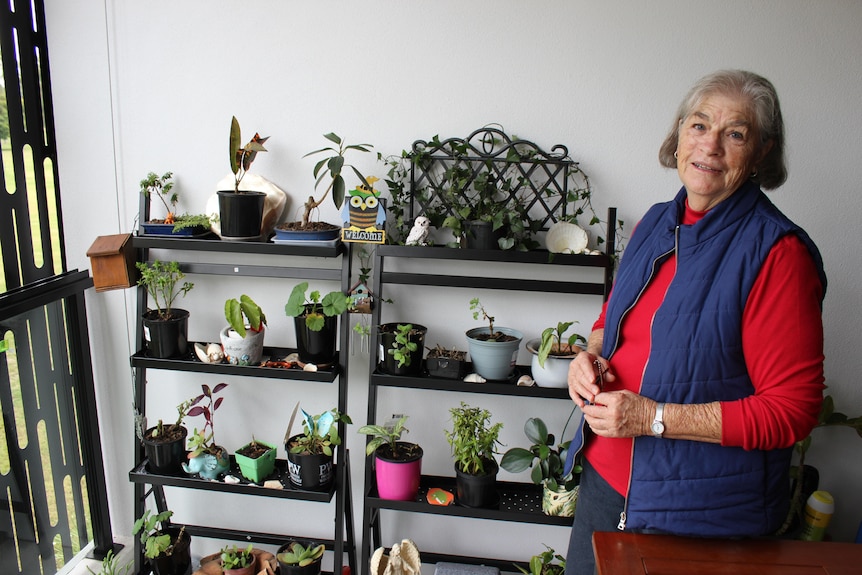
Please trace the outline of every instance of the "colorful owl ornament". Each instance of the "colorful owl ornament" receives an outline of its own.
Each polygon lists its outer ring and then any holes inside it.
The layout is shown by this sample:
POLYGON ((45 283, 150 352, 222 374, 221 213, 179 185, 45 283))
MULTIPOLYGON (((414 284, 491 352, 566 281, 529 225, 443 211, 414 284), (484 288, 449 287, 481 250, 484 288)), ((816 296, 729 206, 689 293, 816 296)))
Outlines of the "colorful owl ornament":
POLYGON ((385 238, 384 226, 386 218, 386 210, 379 198, 380 192, 372 186, 379 179, 374 176, 366 178, 366 185, 361 185, 350 191, 342 209, 343 226, 342 231, 342 240, 346 241, 370 243, 383 243, 385 238))

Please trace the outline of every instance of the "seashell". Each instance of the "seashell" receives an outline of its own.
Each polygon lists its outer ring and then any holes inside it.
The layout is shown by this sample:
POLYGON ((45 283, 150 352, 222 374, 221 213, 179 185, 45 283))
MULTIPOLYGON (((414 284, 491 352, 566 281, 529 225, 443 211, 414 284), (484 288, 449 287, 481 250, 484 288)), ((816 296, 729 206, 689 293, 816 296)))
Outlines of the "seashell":
POLYGON ((577 225, 569 222, 559 221, 552 225, 547 234, 545 242, 548 251, 554 253, 577 254, 584 252, 588 243, 588 237, 586 231, 577 225))
POLYGON ((204 362, 209 363, 208 358, 205 347, 203 344, 196 342, 194 345, 195 352, 200 361, 204 362))
POLYGON ((294 362, 294 363, 298 362, 299 358, 299 354, 295 352, 290 354, 283 359, 283 361, 288 362, 294 362))
POLYGON ((240 483, 240 479, 235 476, 231 475, 226 475, 224 478, 224 482, 230 484, 238 484, 240 483))
POLYGON ((463 381, 470 383, 485 383, 487 380, 483 377, 477 373, 472 373, 464 377, 463 381))
POLYGON ((535 382, 531 376, 527 375, 522 375, 517 381, 517 386, 531 386, 535 385, 535 382))
POLYGON ((314 372, 318 371, 317 365, 312 363, 307 363, 302 367, 303 371, 310 372, 314 372))

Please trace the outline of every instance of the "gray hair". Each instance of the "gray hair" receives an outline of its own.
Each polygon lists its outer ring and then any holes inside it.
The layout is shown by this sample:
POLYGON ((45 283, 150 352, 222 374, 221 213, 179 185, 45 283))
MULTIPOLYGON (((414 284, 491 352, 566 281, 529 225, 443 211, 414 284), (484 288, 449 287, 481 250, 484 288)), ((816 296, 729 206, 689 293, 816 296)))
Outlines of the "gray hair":
POLYGON ((660 148, 659 159, 662 166, 670 168, 677 168, 677 161, 674 155, 678 147, 680 125, 707 96, 718 94, 744 99, 749 102, 760 137, 760 147, 772 140, 772 147, 756 167, 756 174, 751 178, 763 188, 770 190, 781 186, 787 178, 787 171, 784 154, 784 126, 778 97, 774 87, 767 79, 751 72, 740 70, 724 70, 713 73, 702 78, 692 87, 680 105, 672 125, 660 148))

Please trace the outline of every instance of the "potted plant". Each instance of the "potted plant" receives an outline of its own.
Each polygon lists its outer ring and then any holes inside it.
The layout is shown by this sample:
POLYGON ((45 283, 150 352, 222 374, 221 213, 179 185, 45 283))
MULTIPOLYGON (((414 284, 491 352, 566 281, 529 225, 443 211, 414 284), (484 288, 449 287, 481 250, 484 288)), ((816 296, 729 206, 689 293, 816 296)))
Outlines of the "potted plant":
POLYGON ((285 314, 289 317, 294 317, 299 361, 319 365, 329 365, 335 362, 338 337, 338 317, 346 311, 350 301, 350 297, 340 291, 332 291, 321 297, 321 293, 315 290, 306 295, 309 282, 302 282, 294 287, 285 306, 285 314))
POLYGON ((452 429, 444 431, 455 459, 456 483, 456 492, 459 504, 469 507, 489 507, 497 504, 496 479, 498 467, 495 457, 499 433, 502 428, 502 423, 490 424, 491 415, 488 410, 470 406, 462 401, 459 407, 451 408, 452 429))
POLYGON ((184 356, 188 353, 188 322, 189 314, 187 310, 172 307, 174 302, 180 295, 184 296, 194 287, 193 283, 186 281, 180 284, 185 277, 177 262, 163 262, 156 259, 152 264, 145 262, 135 262, 140 274, 137 284, 146 288, 155 309, 147 309, 142 318, 147 353, 152 357, 165 358, 184 356))
POLYGON ((220 551, 220 561, 224 575, 254 575, 255 556, 251 542, 247 547, 240 549, 236 545, 223 547, 220 551))
POLYGON ((526 348, 532 354, 531 369, 533 378, 537 385, 544 387, 565 388, 568 384, 568 370, 570 362, 582 349, 575 344, 581 343, 585 345, 587 341, 582 335, 575 333, 564 339, 565 333, 575 322, 559 322, 556 327, 548 327, 542 333, 541 338, 534 339, 527 342, 526 348))
POLYGON ((405 425, 408 416, 402 416, 392 425, 366 425, 359 428, 358 433, 370 436, 366 448, 366 455, 373 455, 378 496, 383 499, 407 501, 413 501, 416 497, 420 484, 423 449, 417 444, 400 440, 402 435, 408 431, 405 425))
POLYGON ((303 433, 290 436, 296 409, 295 407, 286 435, 285 448, 287 455, 289 476, 291 484, 304 490, 325 491, 330 487, 334 476, 332 467, 333 447, 342 444, 338 428, 340 423, 351 424, 351 418, 335 409, 328 410, 318 415, 312 416, 300 409, 303 417, 303 433))
POLYGON ((529 448, 514 447, 506 451, 499 464, 505 470, 512 473, 518 473, 532 467, 531 476, 533 483, 543 486, 542 508, 545 515, 570 517, 574 515, 578 491, 580 466, 576 466, 570 474, 564 475, 564 466, 570 440, 555 446, 555 438, 553 434, 549 434, 545 423, 539 418, 529 418, 524 425, 525 436, 533 443, 529 448))
POLYGON ((98 573, 94 572, 88 565, 87 569, 91 575, 127 575, 134 565, 134 562, 129 562, 123 565, 120 565, 118 556, 114 554, 113 549, 109 549, 107 552, 100 565, 100 569, 98 573))
POLYGON ((257 483, 261 483, 271 475, 275 468, 276 452, 277 448, 273 445, 254 439, 240 448, 235 453, 235 459, 242 475, 251 482, 257 483))
POLYGON ((222 329, 220 337, 226 361, 235 365, 255 365, 260 363, 263 351, 266 317, 261 308, 247 295, 243 294, 239 299, 233 298, 226 300, 224 310, 228 326, 222 329))
POLYGON ((473 328, 466 332, 468 347, 474 371, 487 380, 505 380, 510 378, 516 363, 518 353, 523 336, 521 332, 514 329, 494 325, 495 317, 488 314, 477 297, 470 300, 470 309, 473 313, 473 320, 481 319, 488 321, 488 327, 473 328))
POLYGON ((338 238, 341 227, 334 224, 312 220, 312 212, 318 208, 330 193, 335 207, 341 209, 345 196, 346 186, 342 172, 344 168, 350 167, 359 179, 362 185, 366 185, 366 179, 353 165, 346 163, 346 155, 348 151, 369 152, 372 146, 368 144, 348 144, 340 137, 334 133, 324 134, 324 138, 337 147, 330 146, 308 153, 304 157, 320 154, 327 154, 314 165, 315 190, 328 175, 329 184, 319 200, 310 195, 305 204, 301 220, 284 223, 276 227, 276 240, 285 241, 332 241, 338 238))
POLYGON ((433 348, 428 348, 428 352, 426 356, 426 367, 430 376, 451 379, 460 379, 465 375, 466 367, 466 360, 467 352, 453 348, 451 349, 443 348, 439 343, 433 348))
POLYGON ((140 193, 151 200, 153 196, 158 198, 164 206, 166 214, 164 219, 152 219, 142 223, 143 233, 153 235, 195 236, 206 233, 211 223, 210 216, 203 214, 176 214, 175 212, 179 197, 178 193, 173 190, 174 185, 172 172, 167 172, 160 176, 154 172, 149 172, 145 178, 140 181, 140 193))
POLYGON ((174 423, 163 424, 163 419, 159 419, 157 425, 149 428, 139 434, 139 438, 143 444, 147 461, 147 467, 150 472, 158 474, 179 474, 182 470, 181 464, 186 458, 185 444, 188 433, 187 428, 181 424, 194 402, 194 397, 181 403, 177 406, 178 418, 174 423))
POLYGON ((422 358, 424 351, 424 342, 427 331, 427 327, 418 324, 404 323, 384 323, 378 329, 381 346, 384 354, 381 358, 380 367, 386 373, 393 375, 415 375, 421 372, 422 365, 422 358))
POLYGON ((143 548, 143 554, 148 560, 155 575, 185 575, 191 564, 191 555, 190 551, 191 537, 185 530, 185 526, 178 527, 171 525, 169 520, 174 512, 167 510, 154 515, 147 509, 141 517, 136 520, 133 526, 133 534, 138 535, 143 548))
POLYGON ((227 450, 215 442, 214 435, 214 413, 221 405, 224 398, 215 399, 215 395, 227 387, 228 383, 219 383, 212 389, 206 384, 202 384, 202 393, 193 400, 192 405, 188 412, 189 416, 203 415, 205 419, 204 427, 199 431, 195 428, 192 435, 189 439, 188 446, 190 452, 188 456, 188 463, 182 463, 183 470, 190 475, 198 475, 203 478, 214 479, 229 469, 230 465, 230 458, 227 450), (207 400, 205 404, 200 403, 207 400))
POLYGON ((241 240, 258 239, 260 236, 266 193, 259 191, 240 190, 240 183, 254 161, 258 152, 265 152, 264 143, 269 139, 256 133, 247 144, 242 145, 240 128, 237 118, 232 116, 229 141, 229 156, 231 170, 234 176, 234 189, 218 191, 221 237, 241 240))
POLYGON ((325 545, 303 540, 292 540, 277 549, 276 558, 279 565, 279 575, 316 575, 320 573, 322 557, 325 551, 325 545))
POLYGON ((556 553, 554 549, 546 545, 546 551, 532 557, 529 563, 529 570, 517 564, 513 564, 517 569, 525 575, 564 575, 565 571, 566 563, 565 557, 556 553))

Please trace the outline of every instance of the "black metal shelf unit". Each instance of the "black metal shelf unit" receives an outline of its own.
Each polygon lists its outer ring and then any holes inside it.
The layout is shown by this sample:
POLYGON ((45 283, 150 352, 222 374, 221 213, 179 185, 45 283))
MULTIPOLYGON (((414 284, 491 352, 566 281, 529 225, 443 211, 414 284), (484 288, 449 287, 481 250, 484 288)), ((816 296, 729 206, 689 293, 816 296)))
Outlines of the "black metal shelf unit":
MULTIPOLYGON (((377 246, 373 266, 377 300, 385 299, 387 286, 400 285, 464 287, 534 292, 550 292, 607 297, 614 267, 613 253, 614 243, 611 236, 608 246, 609 253, 594 255, 564 255, 538 251, 521 253, 412 246, 377 246), (598 267, 602 272, 601 281, 591 282, 547 280, 530 280, 514 281, 510 276, 482 277, 447 276, 431 272, 407 273, 388 271, 388 263, 401 258, 473 261, 480 267, 486 262, 508 262, 541 266, 598 267)), ((541 512, 541 488, 533 484, 498 482, 499 506, 495 509, 480 509, 457 506, 433 506, 426 502, 425 495, 429 487, 434 486, 454 491, 454 478, 423 476, 416 501, 390 501, 377 497, 374 475, 369 464, 366 468, 366 490, 364 498, 362 565, 367 570, 370 553, 381 545, 381 510, 422 513, 524 523, 571 526, 571 518, 548 517, 541 512)), ((367 422, 377 422, 377 401, 380 390, 386 387, 526 397, 568 399, 567 389, 516 386, 515 382, 488 382, 478 385, 457 380, 420 376, 395 376, 381 373, 376 367, 380 359, 373 350, 371 361, 367 422)), ((422 549, 423 562, 451 561, 472 564, 492 565, 508 571, 512 569, 512 560, 432 552, 422 549)), ((381 305, 376 305, 372 318, 372 341, 376 341, 376 330, 381 321, 381 305)), ((529 365, 517 365, 516 374, 530 374, 529 365)), ((609 210, 609 221, 615 221, 615 209, 609 210)))
MULTIPOLYGON (((350 288, 351 264, 349 249, 340 243, 330 247, 283 245, 266 242, 237 242, 221 241, 215 236, 188 239, 139 235, 132 239, 137 252, 137 261, 150 261, 150 249, 169 250, 194 261, 193 252, 211 252, 233 257, 230 263, 178 262, 183 273, 332 281, 338 282, 345 293, 350 288), (301 256, 304 264, 310 258, 341 259, 338 267, 316 267, 279 265, 280 256, 301 256), (248 265, 239 258, 251 254, 275 260, 273 266, 248 265)), ((134 517, 140 517, 144 510, 146 497, 153 495, 158 512, 168 510, 164 486, 230 493, 238 495, 328 503, 335 501, 334 537, 321 541, 333 554, 334 571, 339 573, 346 553, 349 567, 356 573, 356 551, 349 465, 349 452, 344 444, 337 448, 333 487, 327 492, 305 491, 291 487, 284 473, 280 473, 283 489, 270 489, 245 482, 231 484, 186 477, 153 474, 148 471, 142 445, 136 444, 136 464, 128 476, 134 484, 134 517)), ((337 386, 337 410, 347 413, 347 391, 349 324, 345 315, 341 321, 337 363, 330 368, 312 372, 289 368, 208 364, 196 359, 191 341, 189 357, 169 359, 150 358, 144 349, 142 325, 138 325, 136 338, 137 352, 129 359, 134 370, 135 392, 135 407, 138 413, 146 414, 147 370, 167 370, 233 376, 290 380, 299 385, 320 384, 337 386)), ((254 532, 220 527, 185 524, 189 534, 204 537, 278 545, 293 537, 309 538, 300 534, 254 532)), ((147 293, 143 287, 138 287, 137 312, 139 319, 147 309, 147 293)), ((135 540, 136 573, 146 572, 140 542, 135 540)), ((269 347, 264 349, 265 356, 282 358, 294 349, 269 347)), ((286 473, 286 461, 277 459, 276 470, 286 473)), ((142 204, 141 215, 147 215, 150 207, 142 204)), ((239 476, 232 458, 232 475, 239 476)))

